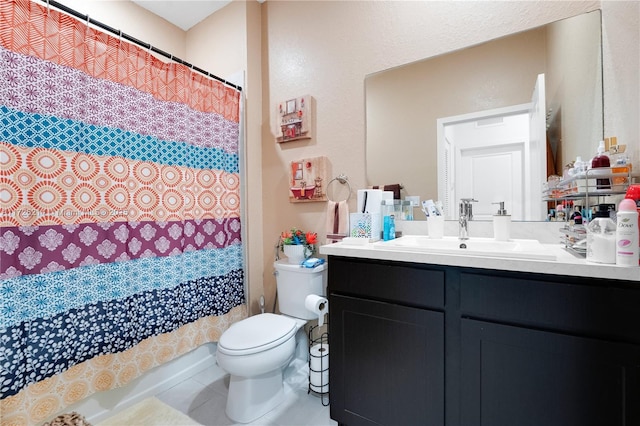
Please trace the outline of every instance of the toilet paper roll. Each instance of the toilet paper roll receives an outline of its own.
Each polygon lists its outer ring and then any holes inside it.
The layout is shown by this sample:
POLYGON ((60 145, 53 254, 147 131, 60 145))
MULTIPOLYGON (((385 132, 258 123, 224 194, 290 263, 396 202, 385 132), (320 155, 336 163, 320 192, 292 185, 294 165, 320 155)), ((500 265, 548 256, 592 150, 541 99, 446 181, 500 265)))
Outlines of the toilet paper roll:
POLYGON ((325 393, 329 391, 329 380, 328 371, 321 372, 310 372, 310 385, 311 389, 315 392, 321 393, 325 393))
POLYGON ((328 370, 329 364, 329 344, 316 344, 311 347, 310 352, 310 370, 313 372, 319 372, 324 370, 328 370))
POLYGON ((321 296, 310 294, 305 299, 305 308, 318 316, 318 325, 321 326, 324 324, 324 317, 328 310, 328 300, 321 296))

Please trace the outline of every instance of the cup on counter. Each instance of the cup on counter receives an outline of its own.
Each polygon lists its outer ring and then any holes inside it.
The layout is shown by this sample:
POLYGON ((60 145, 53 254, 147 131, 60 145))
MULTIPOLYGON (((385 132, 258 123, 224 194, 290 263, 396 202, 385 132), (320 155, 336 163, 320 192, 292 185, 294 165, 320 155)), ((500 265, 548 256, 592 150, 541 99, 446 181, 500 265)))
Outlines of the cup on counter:
POLYGON ((427 219, 428 237, 434 239, 439 239, 443 238, 444 234, 444 216, 429 216, 427 219))

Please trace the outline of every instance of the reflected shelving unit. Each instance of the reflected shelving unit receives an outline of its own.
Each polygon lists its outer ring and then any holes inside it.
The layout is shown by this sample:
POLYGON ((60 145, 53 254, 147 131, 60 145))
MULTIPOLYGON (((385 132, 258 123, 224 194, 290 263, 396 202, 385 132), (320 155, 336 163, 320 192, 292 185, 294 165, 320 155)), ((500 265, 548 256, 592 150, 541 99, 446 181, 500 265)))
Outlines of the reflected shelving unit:
MULTIPOLYGON (((613 168, 604 168, 588 169, 583 173, 558 181, 556 185, 547 189, 543 194, 543 200, 548 202, 583 201, 584 209, 588 211, 593 207, 603 202, 603 198, 617 195, 624 196, 628 188, 640 175, 632 172, 630 167, 617 167, 613 168)), ((560 229, 561 241, 567 250, 581 256, 586 256, 586 232, 585 227, 569 223, 571 212, 566 212, 565 219, 566 225, 560 229)))

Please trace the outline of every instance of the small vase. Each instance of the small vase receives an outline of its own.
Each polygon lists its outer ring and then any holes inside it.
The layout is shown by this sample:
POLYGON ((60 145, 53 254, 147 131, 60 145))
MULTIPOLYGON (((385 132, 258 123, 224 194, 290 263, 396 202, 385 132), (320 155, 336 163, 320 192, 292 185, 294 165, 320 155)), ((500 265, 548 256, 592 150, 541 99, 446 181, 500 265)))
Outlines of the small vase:
POLYGON ((300 265, 308 256, 308 252, 303 245, 283 245, 284 252, 288 259, 289 263, 296 264, 300 265))

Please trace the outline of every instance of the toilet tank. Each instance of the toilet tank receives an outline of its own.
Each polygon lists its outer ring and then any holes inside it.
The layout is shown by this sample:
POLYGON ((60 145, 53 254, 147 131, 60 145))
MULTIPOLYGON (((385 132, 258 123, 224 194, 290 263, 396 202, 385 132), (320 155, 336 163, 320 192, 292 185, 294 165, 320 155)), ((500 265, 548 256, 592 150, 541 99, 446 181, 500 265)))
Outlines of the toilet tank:
POLYGON ((288 259, 282 259, 275 262, 274 266, 276 270, 277 294, 280 312, 286 315, 307 320, 317 318, 317 315, 306 309, 305 304, 305 298, 310 294, 326 296, 327 276, 327 264, 325 263, 314 268, 308 268, 295 264, 288 263, 288 259))

